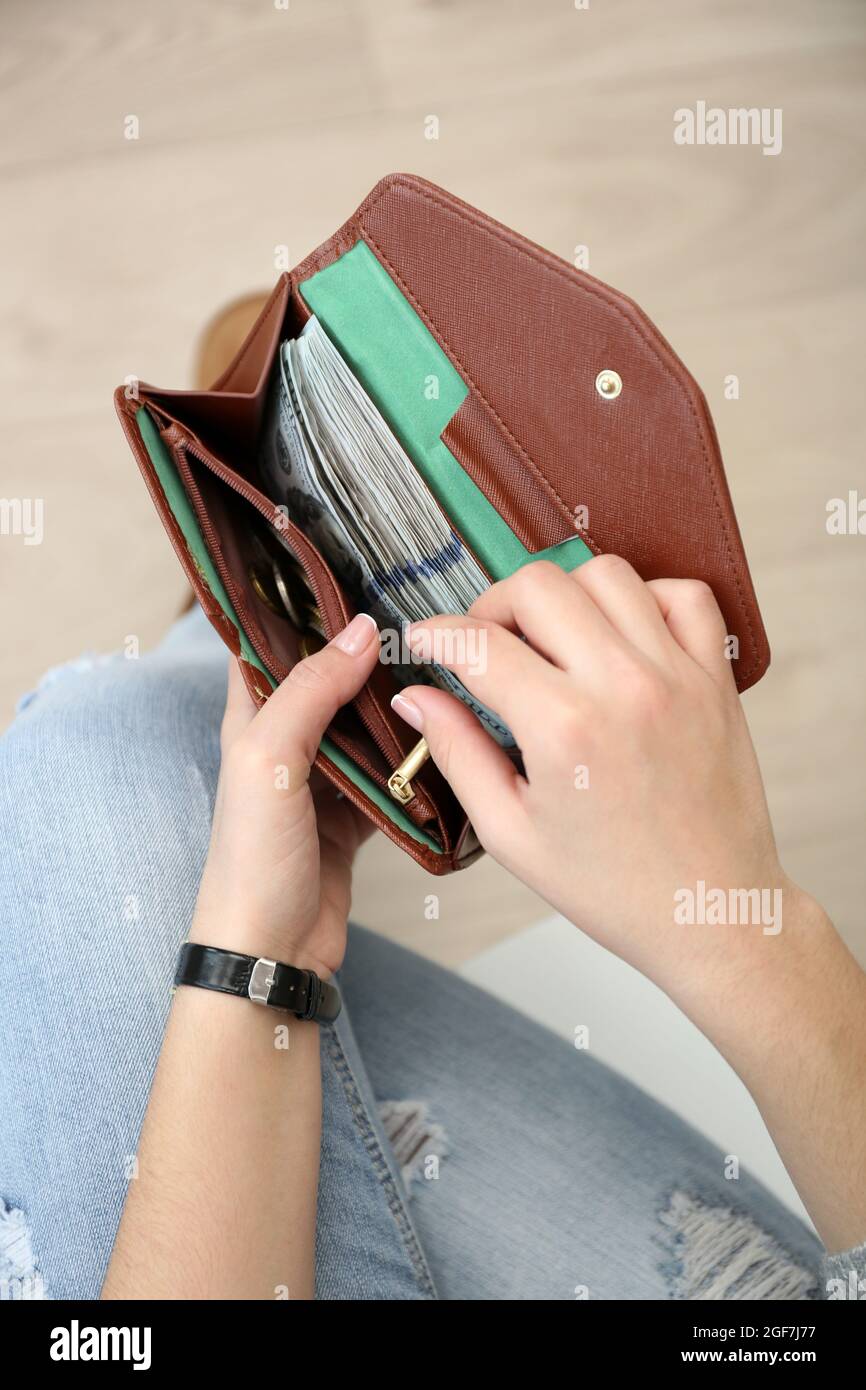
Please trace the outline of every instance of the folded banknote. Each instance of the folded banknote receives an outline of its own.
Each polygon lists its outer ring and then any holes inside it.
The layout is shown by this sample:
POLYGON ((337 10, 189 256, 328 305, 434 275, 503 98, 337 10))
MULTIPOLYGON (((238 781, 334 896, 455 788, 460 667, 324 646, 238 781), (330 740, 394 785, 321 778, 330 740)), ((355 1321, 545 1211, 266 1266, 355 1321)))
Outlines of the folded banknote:
MULTIPOLYGON (((440 613, 464 613, 489 585, 487 579, 377 407, 313 315, 298 338, 285 341, 281 346, 260 447, 259 466, 266 492, 312 540, 355 603, 372 614, 382 630, 401 633, 406 624, 440 613)), ((394 673, 402 683, 429 680, 468 703, 499 743, 509 747, 514 741, 502 721, 474 697, 452 673, 434 662, 423 666, 408 660, 395 664, 394 673)))

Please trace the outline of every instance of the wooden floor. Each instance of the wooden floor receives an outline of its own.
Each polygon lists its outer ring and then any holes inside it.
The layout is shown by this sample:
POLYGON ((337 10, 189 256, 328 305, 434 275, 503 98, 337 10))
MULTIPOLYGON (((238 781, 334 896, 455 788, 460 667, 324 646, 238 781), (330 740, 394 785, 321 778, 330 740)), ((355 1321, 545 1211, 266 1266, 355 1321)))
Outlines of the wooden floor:
MULTIPOLYGON (((585 243, 592 272, 638 299, 700 380, 713 411, 775 658, 769 676, 746 699, 787 869, 823 899, 848 938, 866 960, 866 537, 827 535, 826 501, 865 489, 863 368, 866 324, 863 68, 866 10, 860 0, 658 0, 592 0, 585 11, 564 0, 292 0, 286 13, 267 0, 152 0, 140 5, 78 0, 72 8, 5 0, 1 170, 3 497, 44 499, 44 544, 0 536, 4 618, 2 718, 43 669, 88 649, 113 649, 131 633, 152 645, 178 610, 185 587, 113 416, 111 389, 129 374, 170 386, 190 382, 197 330, 222 302, 275 281, 274 248, 287 245, 292 264, 328 235, 385 171, 405 168, 429 177, 569 259, 585 243), (756 147, 678 147, 673 140, 673 112, 703 99, 715 106, 783 108, 783 153, 768 158, 756 147), (440 118, 440 139, 424 139, 427 116, 440 118), (739 377, 739 400, 725 400, 724 379, 739 377), (128 117, 138 117, 139 139, 124 138, 128 117)), ((458 962, 545 912, 543 905, 488 863, 438 885, 382 841, 367 849, 359 876, 356 915, 446 962, 458 962), (440 893, 440 920, 425 920, 425 894, 440 893)))

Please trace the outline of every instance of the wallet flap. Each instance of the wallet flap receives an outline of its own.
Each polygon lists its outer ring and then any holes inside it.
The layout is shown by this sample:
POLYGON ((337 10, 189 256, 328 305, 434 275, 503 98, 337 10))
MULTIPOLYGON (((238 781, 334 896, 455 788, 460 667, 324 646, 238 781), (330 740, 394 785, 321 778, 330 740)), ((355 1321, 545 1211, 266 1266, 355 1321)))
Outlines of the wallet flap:
POLYGON ((741 690, 757 681, 769 664, 769 650, 729 493, 711 417, 699 387, 654 325, 632 301, 423 179, 397 173, 381 181, 348 222, 292 274, 296 286, 364 240, 448 356, 469 391, 442 434, 442 441, 494 503, 517 535, 539 552, 585 527, 597 549, 624 555, 645 579, 664 576, 702 578, 712 586, 740 652, 733 666, 741 690), (603 372, 616 372, 623 385, 617 395, 605 395, 596 383, 603 372))

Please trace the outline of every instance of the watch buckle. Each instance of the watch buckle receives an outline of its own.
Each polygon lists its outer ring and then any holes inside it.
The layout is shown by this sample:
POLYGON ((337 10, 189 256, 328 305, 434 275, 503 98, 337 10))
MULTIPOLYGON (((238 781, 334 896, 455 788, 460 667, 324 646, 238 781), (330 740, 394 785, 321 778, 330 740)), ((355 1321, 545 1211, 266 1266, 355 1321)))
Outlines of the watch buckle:
POLYGON ((270 993, 275 981, 276 961, 266 958, 258 958, 255 963, 252 970, 248 987, 248 996, 253 1002, 268 1005, 270 993))

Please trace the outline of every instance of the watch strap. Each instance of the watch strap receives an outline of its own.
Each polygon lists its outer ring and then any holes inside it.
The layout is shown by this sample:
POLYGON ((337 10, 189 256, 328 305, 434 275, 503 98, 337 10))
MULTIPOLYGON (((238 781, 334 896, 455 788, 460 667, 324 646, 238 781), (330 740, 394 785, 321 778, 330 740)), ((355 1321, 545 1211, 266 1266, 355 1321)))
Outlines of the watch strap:
POLYGON ((341 996, 334 985, 319 979, 315 972, 265 958, 255 957, 187 941, 180 950, 174 985, 190 985, 248 998, 255 1002, 292 1013, 300 1019, 329 1024, 334 1022, 341 1010, 341 996))

